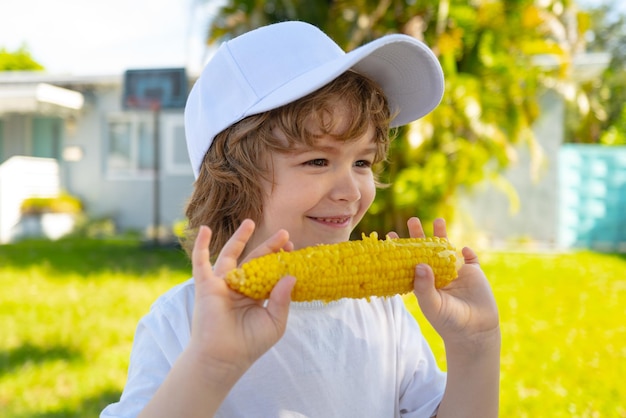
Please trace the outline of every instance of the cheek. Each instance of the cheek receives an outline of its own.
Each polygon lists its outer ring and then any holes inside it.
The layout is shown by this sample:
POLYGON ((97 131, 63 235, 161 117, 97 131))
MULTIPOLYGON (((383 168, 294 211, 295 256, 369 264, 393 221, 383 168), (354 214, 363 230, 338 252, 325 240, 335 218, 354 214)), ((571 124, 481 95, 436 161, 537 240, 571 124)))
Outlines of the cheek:
POLYGON ((265 198, 263 214, 266 219, 274 219, 272 220, 282 219, 292 212, 297 212, 311 203, 311 197, 314 193, 315 185, 311 185, 306 187, 302 186, 302 182, 295 181, 292 177, 291 179, 281 179, 275 184, 271 190, 265 189, 266 194, 265 198))
POLYGON ((361 188, 361 198, 362 206, 365 206, 365 211, 370 207, 374 200, 376 193, 376 187, 374 182, 373 177, 361 188))

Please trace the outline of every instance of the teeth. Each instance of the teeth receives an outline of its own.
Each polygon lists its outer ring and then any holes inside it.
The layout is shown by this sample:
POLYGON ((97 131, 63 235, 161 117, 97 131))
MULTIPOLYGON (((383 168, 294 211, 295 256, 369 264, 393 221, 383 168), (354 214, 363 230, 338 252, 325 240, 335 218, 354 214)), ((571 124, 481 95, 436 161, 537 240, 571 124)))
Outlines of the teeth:
POLYGON ((324 222, 331 223, 337 223, 337 224, 345 222, 346 219, 344 218, 338 219, 340 218, 317 218, 324 222))

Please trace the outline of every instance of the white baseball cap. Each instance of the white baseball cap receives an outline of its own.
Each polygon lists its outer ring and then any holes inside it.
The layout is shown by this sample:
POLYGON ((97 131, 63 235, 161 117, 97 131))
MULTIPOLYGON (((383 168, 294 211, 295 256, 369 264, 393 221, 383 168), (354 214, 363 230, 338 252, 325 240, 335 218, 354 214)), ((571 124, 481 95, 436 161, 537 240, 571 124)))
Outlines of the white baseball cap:
POLYGON ((426 115, 438 105, 444 93, 444 79, 439 60, 426 45, 413 37, 401 34, 386 35, 346 53, 330 38, 315 26, 300 21, 287 21, 266 26, 256 29, 223 43, 206 66, 191 90, 185 107, 185 131, 189 155, 195 177, 198 177, 201 164, 215 136, 225 129, 246 117, 277 108, 303 97, 327 84, 344 72, 351 69, 372 79, 382 88, 388 100, 391 112, 398 112, 390 127, 401 126, 426 115))

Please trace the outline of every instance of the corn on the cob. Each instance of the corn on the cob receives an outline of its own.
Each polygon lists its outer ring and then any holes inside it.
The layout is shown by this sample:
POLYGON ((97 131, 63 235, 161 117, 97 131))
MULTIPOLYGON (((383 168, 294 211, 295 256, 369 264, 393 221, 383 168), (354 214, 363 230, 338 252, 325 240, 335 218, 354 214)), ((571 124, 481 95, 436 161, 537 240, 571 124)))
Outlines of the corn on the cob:
POLYGON ((413 288, 415 266, 420 263, 428 263, 435 273, 436 287, 440 288, 445 286, 457 277, 455 248, 445 239, 436 237, 393 239, 380 240, 375 232, 368 237, 364 235, 362 240, 313 246, 290 252, 281 251, 254 259, 227 273, 225 280, 231 288, 254 299, 266 299, 277 281, 286 275, 296 276, 296 284, 292 292, 292 301, 310 301, 314 300, 331 301, 343 298, 368 298, 372 296, 389 296, 411 292, 413 288))

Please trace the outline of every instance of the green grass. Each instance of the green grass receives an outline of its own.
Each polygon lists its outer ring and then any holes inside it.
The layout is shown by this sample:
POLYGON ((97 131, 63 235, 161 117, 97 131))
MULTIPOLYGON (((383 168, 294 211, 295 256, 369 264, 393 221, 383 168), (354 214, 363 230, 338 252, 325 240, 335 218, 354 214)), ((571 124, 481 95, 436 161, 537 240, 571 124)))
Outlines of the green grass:
POLYGON ((119 398, 125 379, 132 339, 137 322, 159 294, 189 277, 189 265, 182 251, 143 247, 131 241, 60 241, 54 244, 32 241, 0 248, 0 416, 5 417, 44 417, 49 418, 72 417, 96 417, 105 405, 119 398))
MULTIPOLYGON (((54 243, 35 241, 0 247, 0 416, 8 418, 43 417, 95 417, 105 405, 118 398, 125 381, 131 344, 137 322, 158 295, 189 277, 191 267, 181 250, 143 247, 132 241, 86 241, 67 240, 54 243)), ((626 370, 626 257, 588 253, 536 254, 488 252, 481 255, 481 261, 491 281, 499 304, 503 336, 501 390, 501 417, 626 417, 626 386, 623 382, 626 370)), ((414 313, 432 345, 439 362, 445 369, 445 358, 440 340, 420 314, 414 298, 407 298, 407 304, 414 313)))
MULTIPOLYGON (((538 254, 492 252, 481 255, 481 263, 491 282, 499 307, 502 334, 501 417, 626 417, 626 319, 626 257, 622 255, 606 255, 584 252, 561 254, 550 253, 538 254)), ((406 301, 434 348, 440 365, 445 369, 445 357, 441 340, 422 316, 413 296, 406 301)))

